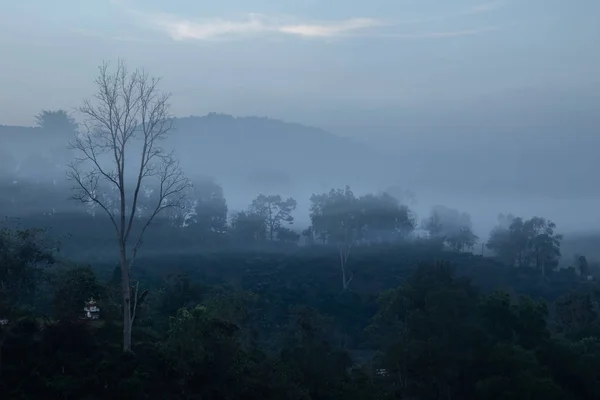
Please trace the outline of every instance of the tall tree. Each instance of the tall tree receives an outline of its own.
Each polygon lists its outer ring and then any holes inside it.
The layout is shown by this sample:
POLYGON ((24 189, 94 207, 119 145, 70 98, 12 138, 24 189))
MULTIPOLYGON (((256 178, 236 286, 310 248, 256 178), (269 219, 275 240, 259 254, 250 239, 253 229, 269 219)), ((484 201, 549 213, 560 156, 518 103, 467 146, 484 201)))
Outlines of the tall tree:
POLYGON ((590 274, 590 270, 588 262, 586 257, 582 255, 576 255, 574 260, 575 264, 574 266, 575 268, 578 272, 581 277, 587 278, 590 274))
POLYGON ((488 240, 487 247, 494 251, 499 258, 509 265, 521 267, 535 267, 545 274, 547 269, 556 267, 560 256, 560 244, 563 236, 555 233, 556 225, 551 221, 538 217, 534 217, 526 221, 521 218, 513 218, 508 226, 501 224, 493 229, 488 240))
POLYGON ((227 226, 227 220, 228 208, 222 187, 217 183, 211 180, 207 180, 194 185, 195 189, 195 193, 198 201, 195 210, 195 223, 204 231, 204 235, 211 235, 225 233, 227 226))
POLYGON ((353 278, 353 273, 347 269, 347 265, 349 256, 352 249, 356 243, 362 236, 365 226, 365 219, 359 200, 354 194, 348 185, 343 189, 332 189, 329 193, 325 193, 311 196, 311 201, 310 216, 314 232, 325 237, 327 243, 336 245, 339 253, 342 278, 342 286, 345 291, 349 286, 353 278))
POLYGON ((454 251, 459 252, 465 249, 471 249, 476 243, 478 238, 473 232, 471 218, 469 214, 443 206, 434 206, 429 217, 422 222, 423 226, 429 233, 430 237, 444 240, 445 245, 454 251))
POLYGON ((270 241, 273 241, 277 232, 282 226, 282 222, 285 222, 289 224, 293 223, 294 218, 291 214, 295 209, 297 204, 296 200, 290 197, 284 201, 280 195, 267 195, 261 194, 255 199, 254 199, 250 207, 250 212, 263 216, 266 222, 268 236, 270 241))
POLYGON ((411 211, 407 206, 402 204, 394 197, 386 193, 379 194, 367 194, 359 198, 360 207, 363 211, 363 216, 365 223, 365 238, 369 240, 384 241, 392 241, 406 238, 410 234, 414 231, 415 225, 415 221, 411 211))
POLYGON ((430 238, 440 238, 443 233, 443 227, 440 216, 437 212, 433 211, 430 216, 422 221, 422 226, 428 233, 430 238))
POLYGON ((231 228, 233 236, 239 241, 245 244, 254 244, 264 242, 266 239, 266 223, 265 219, 262 215, 246 211, 242 211, 233 214, 231 218, 231 228))
POLYGON ((221 186, 212 179, 203 179, 193 181, 194 187, 187 197, 183 207, 169 210, 169 218, 172 224, 177 227, 187 227, 191 228, 191 234, 198 238, 203 244, 207 244, 212 240, 221 236, 227 231, 227 222, 228 206, 221 186))
POLYGON ((131 351, 131 334, 137 306, 139 281, 133 291, 130 280, 130 272, 142 242, 143 235, 156 216, 166 209, 180 206, 190 185, 173 153, 167 152, 160 146, 171 130, 172 120, 168 111, 169 94, 161 93, 158 88, 160 79, 150 77, 143 71, 137 70, 130 72, 123 61, 119 61, 114 72, 109 69, 109 63, 103 63, 99 70, 99 75, 95 81, 97 90, 93 102, 87 100, 79 110, 85 119, 85 131, 75 137, 71 146, 79 155, 69 166, 68 179, 74 182, 72 199, 85 203, 95 204, 107 214, 113 226, 117 239, 120 260, 123 308, 123 351, 131 351), (157 189, 154 205, 143 222, 136 218, 141 189, 146 181, 151 181, 157 189), (103 195, 112 190, 117 194, 116 208, 109 204, 103 195))
POLYGON ((37 126, 45 130, 61 133, 72 134, 76 132, 78 128, 78 125, 73 118, 66 110, 61 109, 59 110, 45 110, 35 116, 36 127, 37 126))
POLYGON ((527 229, 530 233, 528 246, 532 252, 532 256, 536 268, 541 271, 542 275, 546 274, 548 267, 552 270, 556 268, 561 255, 560 248, 560 244, 563 236, 555 233, 556 224, 551 221, 546 220, 543 218, 535 217, 526 222, 527 229))

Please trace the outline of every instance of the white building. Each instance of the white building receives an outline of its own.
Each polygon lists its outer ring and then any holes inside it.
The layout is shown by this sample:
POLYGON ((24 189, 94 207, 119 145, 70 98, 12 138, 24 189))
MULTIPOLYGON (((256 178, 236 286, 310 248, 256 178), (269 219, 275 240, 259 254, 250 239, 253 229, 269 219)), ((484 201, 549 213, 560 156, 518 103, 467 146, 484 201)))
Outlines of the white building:
POLYGON ((92 298, 86 302, 84 309, 85 314, 85 318, 93 320, 95 320, 99 319, 99 316, 100 310, 97 306, 97 305, 96 301, 92 298))

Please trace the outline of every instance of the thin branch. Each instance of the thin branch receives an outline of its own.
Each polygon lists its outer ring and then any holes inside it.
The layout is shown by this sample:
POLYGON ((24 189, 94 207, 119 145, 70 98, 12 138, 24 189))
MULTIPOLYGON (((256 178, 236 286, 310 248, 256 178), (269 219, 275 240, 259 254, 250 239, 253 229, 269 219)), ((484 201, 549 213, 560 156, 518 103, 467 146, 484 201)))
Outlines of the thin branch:
POLYGON ((162 156, 163 150, 156 146, 156 142, 166 135, 172 128, 170 117, 167 110, 169 94, 157 98, 155 94, 155 90, 159 80, 155 79, 149 80, 143 73, 140 77, 137 88, 140 101, 140 122, 143 139, 143 145, 139 169, 133 197, 131 211, 125 235, 125 241, 128 238, 132 228, 137 207, 141 186, 143 179, 153 175, 152 161, 156 158, 162 156))
POLYGON ((128 260, 129 268, 133 264, 147 228, 157 215, 166 208, 180 206, 185 196, 185 190, 191 186, 189 181, 185 178, 173 154, 166 154, 159 144, 172 129, 172 119, 168 112, 170 95, 158 92, 159 79, 150 77, 143 71, 137 70, 130 72, 123 61, 119 60, 114 71, 109 70, 110 64, 106 62, 99 67, 99 76, 95 79, 96 89, 93 102, 85 101, 79 110, 85 119, 85 132, 74 139, 70 146, 80 154, 69 166, 67 177, 75 182, 72 198, 81 202, 99 206, 109 217, 116 231, 120 245, 126 248, 134 225, 145 178, 155 178, 159 187, 157 203, 141 230, 133 248, 132 257, 128 260), (128 152, 130 143, 139 140, 142 146, 139 163, 135 168, 136 179, 130 191, 126 190, 126 158, 130 158, 128 152), (118 211, 112 209, 112 201, 108 198, 101 198, 99 193, 107 185, 118 191, 119 201, 118 211), (107 160, 111 166, 112 170, 105 165, 107 160), (131 200, 129 209, 127 202, 131 200))
POLYGON ((184 175, 177 160, 171 152, 169 155, 161 156, 161 162, 157 167, 158 174, 160 181, 160 188, 158 197, 155 208, 142 228, 133 250, 132 259, 134 259, 141 245, 144 233, 156 216, 162 211, 168 208, 181 207, 186 196, 186 190, 192 187, 191 183, 184 175))
POLYGON ((102 208, 110 219, 117 233, 118 233, 119 229, 113 214, 111 213, 106 205, 98 199, 95 193, 97 191, 99 175, 92 172, 87 174, 85 178, 82 178, 81 174, 76 164, 72 163, 67 166, 71 170, 67 172, 67 179, 75 181, 75 185, 73 188, 74 193, 70 198, 85 204, 93 203, 102 208))

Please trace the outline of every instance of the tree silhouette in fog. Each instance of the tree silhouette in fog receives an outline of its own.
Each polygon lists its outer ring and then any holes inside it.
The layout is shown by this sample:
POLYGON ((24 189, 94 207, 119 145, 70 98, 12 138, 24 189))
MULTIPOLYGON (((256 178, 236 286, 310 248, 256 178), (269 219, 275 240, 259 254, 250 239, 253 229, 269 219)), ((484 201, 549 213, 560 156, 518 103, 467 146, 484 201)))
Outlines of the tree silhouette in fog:
POLYGON ((64 109, 54 111, 50 110, 44 110, 35 117, 36 126, 49 131, 71 134, 77 131, 78 125, 74 119, 64 109))

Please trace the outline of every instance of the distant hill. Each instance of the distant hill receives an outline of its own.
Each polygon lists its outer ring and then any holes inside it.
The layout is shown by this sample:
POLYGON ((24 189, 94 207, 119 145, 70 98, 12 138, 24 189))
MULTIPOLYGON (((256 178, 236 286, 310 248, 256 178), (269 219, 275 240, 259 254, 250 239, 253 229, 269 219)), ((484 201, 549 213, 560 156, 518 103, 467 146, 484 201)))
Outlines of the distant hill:
POLYGON ((392 157, 386 158, 375 150, 346 138, 334 135, 320 129, 268 118, 256 117, 241 117, 212 113, 202 117, 178 118, 175 122, 175 132, 172 136, 174 146, 177 150, 185 169, 191 174, 199 173, 216 177, 219 181, 228 181, 240 186, 248 185, 253 187, 299 185, 309 184, 313 187, 317 185, 330 188, 332 184, 375 182, 379 176, 383 177, 394 161, 392 157))
POLYGON ((284 182, 288 179, 321 179, 357 176, 366 179, 365 172, 372 177, 371 173, 384 166, 380 154, 374 150, 345 138, 333 135, 320 129, 267 118, 251 117, 237 117, 212 113, 202 117, 178 118, 175 123, 175 133, 173 138, 183 163, 191 169, 196 169, 213 176, 237 177, 241 180, 284 182))
MULTIPOLYGON (((263 117, 238 117, 214 113, 203 116, 193 116, 175 119, 173 133, 164 147, 175 149, 188 176, 212 176, 229 189, 256 193, 260 191, 277 190, 290 193, 303 188, 312 191, 328 190, 332 187, 349 184, 370 190, 387 185, 389 174, 395 175, 394 158, 347 138, 337 136, 320 129, 263 117)), ((58 152, 66 148, 69 138, 56 133, 46 132, 40 128, 0 126, 0 147, 15 160, 22 175, 40 177, 48 172, 46 158, 51 158, 56 165, 56 155, 67 158, 73 156, 66 152, 58 152)), ((54 168, 48 178, 56 178, 54 168)))

